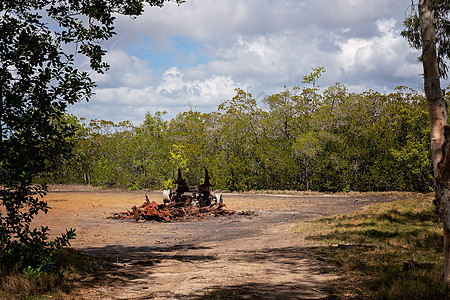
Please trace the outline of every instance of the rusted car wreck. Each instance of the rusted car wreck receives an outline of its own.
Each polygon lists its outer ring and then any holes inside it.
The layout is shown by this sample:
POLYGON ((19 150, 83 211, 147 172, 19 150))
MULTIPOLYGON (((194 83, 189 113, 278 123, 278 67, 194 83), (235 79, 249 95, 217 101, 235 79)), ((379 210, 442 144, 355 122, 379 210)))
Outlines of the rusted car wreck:
POLYGON ((212 204, 223 204, 221 194, 216 194, 209 189, 214 185, 211 184, 209 175, 208 170, 204 166, 205 174, 204 183, 199 185, 197 188, 193 187, 189 187, 186 180, 182 178, 181 170, 178 169, 177 179, 172 182, 177 185, 177 189, 175 191, 167 190, 163 190, 163 199, 164 203, 169 203, 173 202, 187 206, 202 207, 209 206, 212 204))
POLYGON ((212 186, 208 172, 204 167, 205 173, 204 183, 199 185, 197 188, 193 187, 189 187, 185 179, 182 178, 181 170, 178 169, 177 179, 172 182, 177 186, 176 191, 166 190, 163 191, 163 204, 158 204, 154 201, 150 202, 146 194, 146 201, 140 206, 133 206, 131 211, 111 214, 110 218, 117 219, 134 219, 137 221, 158 221, 167 222, 175 220, 193 220, 224 215, 230 215, 235 213, 235 211, 227 209, 222 200, 222 195, 209 191, 212 186))

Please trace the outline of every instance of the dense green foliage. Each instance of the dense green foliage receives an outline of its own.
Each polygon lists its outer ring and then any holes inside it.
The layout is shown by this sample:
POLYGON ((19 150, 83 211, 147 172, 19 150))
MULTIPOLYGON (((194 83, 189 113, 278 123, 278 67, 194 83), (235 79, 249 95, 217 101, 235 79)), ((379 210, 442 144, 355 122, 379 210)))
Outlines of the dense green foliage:
MULTIPOLYGON (((450 7, 450 1, 446 0, 433 0, 431 3, 434 15, 433 16, 435 21, 436 37, 437 60, 441 77, 446 79, 448 76, 448 59, 450 59, 450 13, 449 15, 450 7)), ((416 7, 415 1, 412 1, 410 14, 404 21, 405 30, 402 31, 402 36, 407 39, 411 47, 422 51, 421 29, 418 11, 416 7)))
POLYGON ((421 93, 400 86, 391 94, 382 94, 378 92, 350 93, 344 85, 336 84, 322 91, 314 83, 324 69, 316 68, 309 76, 305 76, 303 82, 313 87, 286 88, 283 92, 266 97, 263 103, 258 104, 251 94, 239 89, 233 98, 222 103, 215 112, 205 113, 191 110, 181 113, 171 120, 164 120, 163 113, 148 114, 142 125, 134 128, 128 121, 117 124, 106 121, 96 121, 83 125, 79 132, 75 156, 65 161, 57 173, 42 175, 40 179, 58 183, 83 183, 108 187, 113 186, 126 187, 131 189, 167 187, 179 166, 191 185, 199 184, 203 165, 209 169, 216 189, 239 190, 277 189, 331 191, 387 191, 392 190, 429 191, 432 186, 429 145, 429 124, 425 99, 421 93))
POLYGON ((47 190, 46 184, 32 186, 32 180, 37 174, 54 170, 63 158, 69 154, 77 124, 64 116, 66 106, 89 98, 95 85, 87 72, 81 72, 75 68, 75 54, 85 55, 89 60, 91 69, 102 74, 108 67, 102 60, 105 52, 98 43, 108 39, 114 34, 114 21, 117 13, 134 16, 141 14, 145 2, 153 6, 162 6, 166 0, 126 0, 122 1, 108 0, 87 1, 83 0, 37 0, 31 1, 1 0, 0 6, 0 266, 7 271, 21 270, 25 269, 32 272, 54 272, 54 254, 74 237, 74 231, 70 230, 54 241, 48 241, 48 227, 35 228, 30 227, 33 217, 40 212, 46 213, 49 208, 43 198, 47 190))

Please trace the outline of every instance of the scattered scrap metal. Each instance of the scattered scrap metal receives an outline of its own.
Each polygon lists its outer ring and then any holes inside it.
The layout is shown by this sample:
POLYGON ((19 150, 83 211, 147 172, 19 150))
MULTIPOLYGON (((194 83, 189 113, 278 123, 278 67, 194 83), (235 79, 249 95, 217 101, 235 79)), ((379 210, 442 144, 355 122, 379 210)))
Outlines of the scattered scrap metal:
MULTIPOLYGON (((134 219, 137 221, 149 221, 151 220, 163 222, 167 222, 179 220, 194 220, 223 215, 231 215, 237 213, 233 210, 228 210, 222 200, 222 195, 210 191, 211 184, 207 169, 205 168, 205 176, 204 183, 199 185, 198 188, 188 186, 186 180, 182 178, 181 170, 179 168, 177 179, 172 182, 177 185, 176 191, 166 190, 163 191, 163 204, 158 204, 154 201, 150 202, 146 194, 146 201, 140 207, 133 206, 129 211, 111 214, 110 218, 115 219, 134 219)), ((240 213, 243 214, 251 214, 251 212, 240 213)))

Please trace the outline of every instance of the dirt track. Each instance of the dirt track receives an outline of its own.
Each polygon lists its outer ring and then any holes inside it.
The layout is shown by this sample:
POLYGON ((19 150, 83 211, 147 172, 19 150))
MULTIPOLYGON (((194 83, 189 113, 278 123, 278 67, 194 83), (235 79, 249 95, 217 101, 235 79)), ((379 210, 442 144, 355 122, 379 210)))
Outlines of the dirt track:
POLYGON ((371 203, 390 201, 397 197, 390 195, 332 195, 314 194, 308 195, 224 194, 224 202, 230 210, 254 210, 256 215, 220 217, 196 222, 159 223, 153 222, 138 223, 134 221, 106 219, 110 213, 124 211, 144 202, 144 194, 148 195, 151 201, 162 202, 161 192, 139 192, 105 191, 76 186, 53 186, 46 199, 53 209, 46 215, 39 216, 35 221, 49 226, 55 236, 69 228, 76 228, 77 238, 72 243, 73 247, 91 255, 108 257, 111 261, 110 268, 102 274, 101 283, 89 284, 88 280, 72 297, 79 299, 197 299, 209 291, 217 291, 231 299, 327 299, 327 280, 331 278, 326 271, 327 265, 309 260, 311 245, 299 239, 289 231, 296 221, 353 211, 371 203))

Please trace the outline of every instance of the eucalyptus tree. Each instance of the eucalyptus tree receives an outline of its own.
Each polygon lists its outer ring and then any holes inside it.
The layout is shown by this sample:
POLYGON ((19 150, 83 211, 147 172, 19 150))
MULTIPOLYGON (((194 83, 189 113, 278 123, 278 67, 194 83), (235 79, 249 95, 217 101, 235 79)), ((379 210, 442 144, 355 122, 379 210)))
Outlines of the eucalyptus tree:
POLYGON ((132 157, 131 172, 134 179, 133 182, 129 183, 131 188, 162 188, 164 179, 169 178, 171 173, 172 168, 169 164, 170 146, 170 140, 168 136, 168 121, 163 120, 163 116, 167 113, 158 111, 154 115, 147 113, 144 121, 135 131, 135 133, 130 141, 131 145, 127 146, 130 152, 129 156, 132 157))
POLYGON ((214 149, 207 131, 208 123, 208 113, 202 113, 198 111, 190 110, 179 114, 170 121, 168 130, 171 144, 168 152, 170 155, 170 164, 174 170, 181 168, 183 173, 188 182, 193 185, 198 184, 203 173, 203 166, 209 166, 211 163, 210 150, 214 149))
POLYGON ((446 61, 450 56, 450 0, 419 0, 416 11, 414 1, 412 5, 412 13, 405 21, 406 30, 401 33, 409 40, 411 46, 422 50, 421 60, 423 65, 424 88, 427 101, 431 127, 431 142, 432 162, 436 194, 435 200, 439 214, 443 224, 444 244, 444 259, 443 278, 446 283, 450 283, 450 127, 448 123, 448 116, 447 107, 440 84, 440 78, 447 78, 448 68, 446 61))
POLYGON ((228 173, 226 176, 226 181, 229 188, 233 190, 260 189, 266 186, 265 182, 271 182, 270 178, 273 177, 272 170, 269 170, 268 165, 270 160, 276 160, 276 158, 268 155, 268 147, 271 147, 267 142, 267 132, 262 126, 268 114, 260 108, 251 93, 238 88, 235 96, 219 105, 218 109, 221 114, 220 121, 223 125, 221 129, 221 139, 219 144, 222 150, 223 160, 228 167, 228 173))
POLYGON ((109 66, 102 60, 106 52, 99 43, 114 36, 114 23, 117 14, 136 16, 141 14, 145 3, 154 6, 163 6, 166 0, 149 0, 145 1, 133 0, 35 0, 31 1, 1 0, 0 5, 0 197, 0 204, 5 209, 0 212, 0 263, 21 268, 28 266, 34 267, 49 266, 50 251, 67 244, 69 239, 75 235, 73 230, 68 231, 64 236, 52 242, 46 241, 47 227, 31 230, 30 225, 32 218, 41 211, 47 212, 49 208, 47 204, 42 198, 47 190, 46 184, 32 186, 33 177, 38 173, 51 170, 57 165, 59 157, 68 151, 70 145, 68 137, 72 135, 74 130, 69 123, 64 124, 63 115, 67 106, 82 100, 88 100, 93 93, 94 83, 87 72, 79 71, 75 66, 75 54, 88 57, 92 70, 101 73, 107 70, 109 66))

